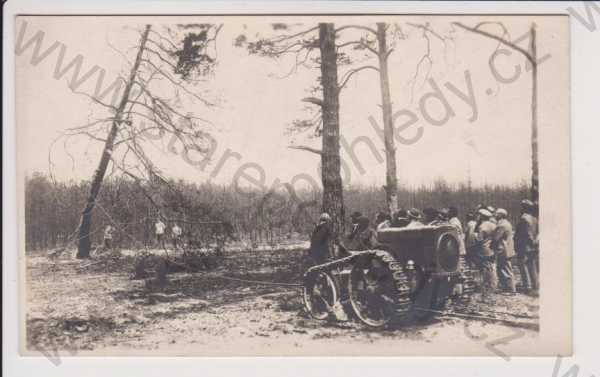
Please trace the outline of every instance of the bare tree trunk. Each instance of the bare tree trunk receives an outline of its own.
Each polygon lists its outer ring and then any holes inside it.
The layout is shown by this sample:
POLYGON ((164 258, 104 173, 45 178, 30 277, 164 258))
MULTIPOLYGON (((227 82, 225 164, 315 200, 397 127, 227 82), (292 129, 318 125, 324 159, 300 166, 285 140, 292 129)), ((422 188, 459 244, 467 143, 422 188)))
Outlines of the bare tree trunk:
POLYGON ((140 41, 140 46, 133 66, 131 70, 128 82, 127 82, 120 102, 115 114, 110 131, 107 137, 99 164, 94 174, 86 204, 82 213, 79 229, 79 237, 77 258, 85 258, 89 257, 91 245, 91 241, 89 236, 91 227, 92 216, 92 212, 95 206, 96 199, 100 190, 113 150, 114 144, 120 124, 123 120, 124 110, 129 99, 129 95, 139 68, 150 29, 150 25, 147 24, 140 41))
POLYGON ((386 29, 387 27, 385 23, 377 23, 378 55, 379 65, 380 85, 382 105, 382 111, 384 130, 384 138, 386 158, 386 183, 385 187, 387 207, 391 215, 398 210, 397 190, 398 190, 396 158, 396 151, 393 132, 392 109, 388 69, 388 50, 386 38, 386 29))
POLYGON ((337 68, 337 58, 335 42, 335 34, 334 23, 320 23, 319 28, 321 63, 321 82, 323 90, 322 118, 323 122, 322 145, 321 157, 323 193, 322 210, 330 215, 332 220, 332 229, 333 235, 330 246, 333 247, 333 243, 338 241, 340 236, 344 231, 344 220, 345 214, 343 200, 342 182, 340 173, 339 112, 339 98, 337 68))
POLYGON ((532 157, 532 171, 531 194, 532 200, 537 201, 539 200, 539 178, 538 155, 538 141, 537 108, 537 58, 536 35, 535 24, 532 24, 530 31, 530 48, 532 60, 532 99, 531 106, 532 118, 531 131, 532 157))

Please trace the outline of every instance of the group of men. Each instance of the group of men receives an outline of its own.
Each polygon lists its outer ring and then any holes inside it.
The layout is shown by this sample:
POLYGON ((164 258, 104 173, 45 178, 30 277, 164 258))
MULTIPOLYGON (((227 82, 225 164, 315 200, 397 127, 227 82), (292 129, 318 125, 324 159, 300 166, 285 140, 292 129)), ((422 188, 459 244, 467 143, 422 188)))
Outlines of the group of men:
POLYGON ((538 206, 530 200, 522 200, 521 205, 521 213, 515 229, 508 219, 508 212, 501 208, 496 209, 492 207, 479 205, 475 213, 468 216, 465 233, 465 241, 468 260, 478 266, 483 278, 483 286, 485 294, 495 291, 500 283, 503 289, 510 293, 516 293, 516 283, 513 271, 512 261, 517 257, 521 278, 521 285, 524 291, 533 295, 537 295, 539 288, 539 265, 538 206))
MULTIPOLYGON (((167 226, 165 224, 161 219, 157 219, 154 225, 154 233, 156 241, 158 245, 164 248, 165 234, 167 226)), ((171 239, 173 243, 173 247, 177 248, 181 238, 183 232, 181 227, 175 222, 171 228, 171 239)), ((115 229, 112 225, 107 225, 104 232, 104 247, 107 249, 112 249, 113 245, 113 234, 115 229)))
MULTIPOLYGON (((375 226, 371 227, 370 219, 359 212, 352 213, 350 220, 352 224, 351 232, 344 237, 338 248, 342 250, 365 250, 377 248, 377 231, 388 227, 407 228, 414 228, 434 225, 449 224, 455 227, 459 236, 460 253, 471 264, 477 266, 483 279, 483 295, 487 296, 497 290, 499 284, 508 293, 516 293, 516 283, 512 267, 513 259, 517 257, 521 278, 521 284, 525 292, 535 295, 539 288, 539 261, 537 205, 529 200, 522 200, 521 205, 521 214, 515 230, 509 220, 507 210, 479 204, 474 212, 467 215, 464 229, 459 217, 459 210, 452 206, 438 210, 428 207, 421 211, 415 208, 399 210, 391 216, 382 212, 378 213, 375 218, 375 226)), ((323 213, 311 235, 310 255, 316 265, 322 263, 329 257, 331 229, 331 219, 328 213, 323 213)))
MULTIPOLYGON (((164 248, 165 237, 165 233, 167 227, 159 218, 154 225, 155 235, 157 243, 164 248)), ((171 238, 174 248, 177 248, 181 238, 183 232, 181 227, 176 223, 174 223, 171 228, 171 238)))

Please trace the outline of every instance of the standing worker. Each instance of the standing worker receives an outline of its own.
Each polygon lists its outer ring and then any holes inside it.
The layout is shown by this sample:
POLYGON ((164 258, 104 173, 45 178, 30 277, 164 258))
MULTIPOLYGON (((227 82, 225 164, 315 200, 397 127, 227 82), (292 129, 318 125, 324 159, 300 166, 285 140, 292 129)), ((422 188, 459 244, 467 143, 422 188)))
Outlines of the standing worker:
POLYGON ((515 248, 519 263, 523 288, 527 292, 535 295, 539 289, 538 272, 538 267, 536 261, 538 249, 538 222, 534 215, 535 211, 535 204, 529 200, 523 200, 521 203, 521 216, 517 226, 514 238, 515 248))
POLYGON ((468 213, 466 218, 465 235, 464 239, 466 252, 466 258, 469 263, 473 263, 477 260, 476 240, 476 236, 477 222, 473 213, 468 213))
POLYGON ((173 247, 176 249, 178 245, 179 239, 181 238, 182 232, 182 228, 177 225, 179 224, 175 223, 172 228, 172 235, 173 247))
POLYGON ((377 236, 377 232, 370 226, 370 221, 366 216, 362 216, 357 219, 358 226, 357 231, 353 239, 354 243, 353 250, 367 250, 376 248, 378 244, 377 236))
POLYGON ((496 225, 491 221, 492 215, 487 209, 479 209, 478 214, 480 219, 480 223, 478 227, 476 239, 477 243, 479 268, 483 279, 482 294, 482 298, 485 299, 497 289, 497 274, 496 269, 495 256, 492 246, 494 233, 496 229, 496 225))
POLYGON ((497 260, 497 272, 500 282, 504 289, 510 293, 516 293, 516 288, 514 278, 512 263, 511 261, 515 254, 513 238, 513 230, 512 225, 507 218, 508 213, 505 209, 499 208, 495 211, 495 216, 497 220, 497 226, 494 235, 494 240, 493 245, 497 260))
POLYGON ((163 239, 166 226, 165 225, 159 218, 155 224, 155 233, 156 239, 159 245, 164 248, 164 239, 163 239))
POLYGON ((316 265, 324 263, 329 255, 329 240, 331 236, 332 229, 331 228, 331 218, 328 213, 322 213, 317 224, 311 234, 309 255, 311 259, 311 264, 316 265))
POLYGON ((459 238, 459 255, 463 256, 466 255, 465 238, 462 225, 460 219, 458 218, 459 214, 457 207, 451 205, 448 209, 448 221, 450 225, 454 226, 457 231, 459 238))

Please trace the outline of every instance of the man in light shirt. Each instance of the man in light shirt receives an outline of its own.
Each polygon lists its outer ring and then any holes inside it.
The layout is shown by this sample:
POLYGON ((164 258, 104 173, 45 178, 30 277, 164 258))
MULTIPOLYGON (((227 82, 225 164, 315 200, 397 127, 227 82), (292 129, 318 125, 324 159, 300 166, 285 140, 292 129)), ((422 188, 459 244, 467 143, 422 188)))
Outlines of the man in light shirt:
POLYGON ((479 269, 483 280, 482 293, 482 298, 485 300, 496 290, 498 281, 496 267, 495 255, 492 247, 494 232, 495 234, 496 226, 490 219, 494 216, 486 209, 479 209, 478 214, 480 221, 476 231, 476 238, 478 254, 479 269))
POLYGON ((159 218, 155 224, 155 233, 156 239, 159 244, 164 247, 164 234, 166 226, 165 225, 159 218))
POLYGON ((513 240, 513 229, 512 225, 507 218, 508 212, 504 209, 498 208, 495 213, 497 224, 494 236, 493 248, 497 259, 497 272, 500 282, 505 290, 510 293, 515 293, 516 289, 513 271, 512 259, 515 255, 515 252, 513 240))
POLYGON ((106 249, 110 249, 112 248, 113 234, 113 227, 110 225, 109 225, 105 228, 104 235, 104 245, 106 249))
POLYGON ((177 248, 179 240, 180 240, 182 233, 182 228, 177 225, 179 224, 175 223, 172 228, 172 233, 173 247, 176 248, 177 248))
POLYGON ((450 206, 448 209, 448 222, 456 228, 459 238, 459 254, 464 256, 466 254, 465 241, 465 236, 461 222, 458 217, 459 215, 458 209, 454 206, 450 206))

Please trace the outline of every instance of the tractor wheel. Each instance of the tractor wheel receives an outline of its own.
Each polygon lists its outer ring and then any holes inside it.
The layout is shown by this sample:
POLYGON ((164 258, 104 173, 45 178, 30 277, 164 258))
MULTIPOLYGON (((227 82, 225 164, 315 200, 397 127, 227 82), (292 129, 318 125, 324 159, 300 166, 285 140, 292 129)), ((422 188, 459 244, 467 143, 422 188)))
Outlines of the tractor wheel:
POLYGON ((311 317, 318 320, 324 320, 328 318, 339 298, 339 293, 335 279, 327 272, 322 271, 306 275, 303 290, 303 300, 305 308, 311 317))
POLYGON ((350 302, 356 318, 366 326, 377 329, 385 327, 393 318, 404 317, 409 313, 411 304, 408 280, 399 263, 388 253, 384 251, 376 251, 356 261, 350 273, 348 281, 348 293, 350 302))

